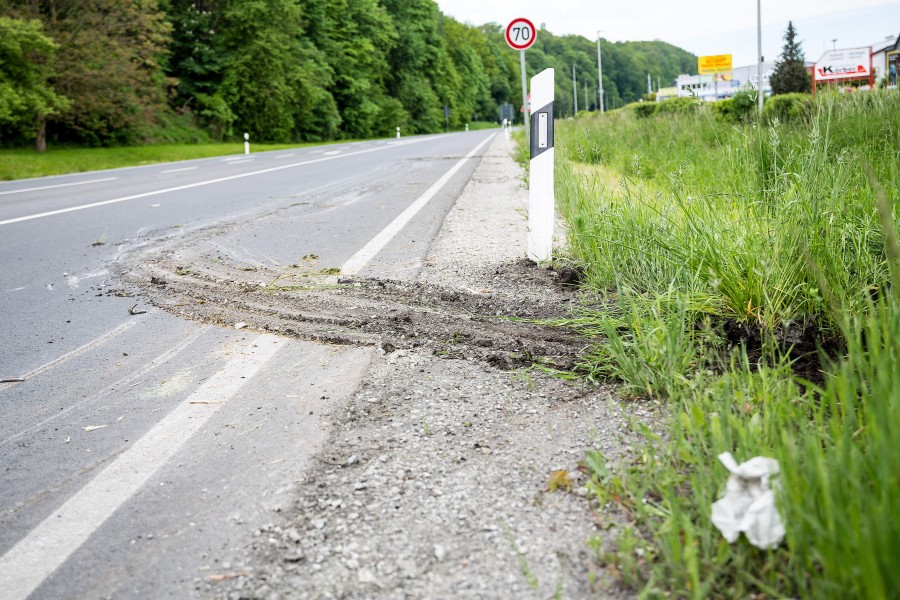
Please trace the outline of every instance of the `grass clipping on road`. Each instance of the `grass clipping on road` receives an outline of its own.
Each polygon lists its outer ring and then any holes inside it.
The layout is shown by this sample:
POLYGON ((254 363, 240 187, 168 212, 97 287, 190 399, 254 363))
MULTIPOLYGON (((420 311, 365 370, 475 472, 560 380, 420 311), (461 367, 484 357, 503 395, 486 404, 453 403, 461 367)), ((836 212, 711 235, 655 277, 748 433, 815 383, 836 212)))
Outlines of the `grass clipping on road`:
POLYGON ((680 102, 674 112, 650 115, 626 108, 604 116, 561 123, 557 130, 557 196, 567 224, 568 257, 584 271, 583 285, 608 297, 607 309, 584 309, 565 322, 593 341, 576 371, 583 378, 619 381, 627 394, 656 401, 671 411, 671 430, 662 438, 645 431, 646 445, 638 459, 617 470, 600 453, 590 452, 584 461, 591 474, 590 488, 599 505, 625 516, 617 530, 617 551, 597 556, 597 560, 646 597, 724 598, 749 597, 897 598, 900 581, 900 351, 900 269, 896 207, 900 182, 900 93, 869 92, 842 96, 824 95, 782 120, 766 119, 762 124, 728 121, 716 107, 680 102), (740 462, 759 455, 776 458, 781 464, 779 507, 787 528, 785 541, 773 551, 754 548, 743 537, 730 546, 710 521, 710 505, 722 495, 728 474, 715 457, 726 450, 740 462))

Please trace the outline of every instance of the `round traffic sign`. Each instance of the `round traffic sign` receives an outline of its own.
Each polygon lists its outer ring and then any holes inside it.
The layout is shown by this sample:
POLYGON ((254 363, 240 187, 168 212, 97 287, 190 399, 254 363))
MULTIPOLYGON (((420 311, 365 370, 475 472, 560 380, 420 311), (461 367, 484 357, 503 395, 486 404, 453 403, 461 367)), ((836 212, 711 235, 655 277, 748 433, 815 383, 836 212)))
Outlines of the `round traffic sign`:
POLYGON ((534 25, 530 20, 523 18, 517 18, 510 22, 506 29, 505 35, 506 41, 510 47, 516 50, 524 50, 532 46, 536 39, 536 29, 534 25))

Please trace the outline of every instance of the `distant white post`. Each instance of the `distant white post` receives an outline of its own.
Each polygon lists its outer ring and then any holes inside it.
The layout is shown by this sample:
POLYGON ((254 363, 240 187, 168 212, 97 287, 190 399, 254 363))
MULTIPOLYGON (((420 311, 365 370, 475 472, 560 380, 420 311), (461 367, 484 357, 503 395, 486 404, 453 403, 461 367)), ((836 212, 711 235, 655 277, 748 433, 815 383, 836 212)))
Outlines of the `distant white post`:
POLYGON ((543 71, 531 79, 531 100, 533 109, 531 115, 529 191, 528 226, 528 258, 540 263, 549 260, 552 256, 552 243, 555 220, 554 167, 554 94, 555 86, 554 69, 550 68, 543 71))
POLYGON ((465 125, 465 131, 468 132, 469 130, 469 125, 467 122, 465 125))
POLYGON ((245 132, 244 135, 244 154, 246 155, 250 154, 249 135, 249 133, 245 132))
POLYGON ((401 136, 400 129, 400 127, 396 127, 396 137, 398 140, 401 136))

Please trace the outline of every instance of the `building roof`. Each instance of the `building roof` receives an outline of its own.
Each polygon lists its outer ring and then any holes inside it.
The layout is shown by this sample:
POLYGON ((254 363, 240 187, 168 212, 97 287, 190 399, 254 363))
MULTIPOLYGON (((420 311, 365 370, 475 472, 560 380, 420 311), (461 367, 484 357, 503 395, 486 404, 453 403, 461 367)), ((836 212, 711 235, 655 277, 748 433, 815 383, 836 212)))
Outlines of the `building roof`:
POLYGON ((871 45, 873 54, 876 53, 887 50, 898 49, 900 46, 900 35, 896 36, 893 36, 875 43, 871 45))

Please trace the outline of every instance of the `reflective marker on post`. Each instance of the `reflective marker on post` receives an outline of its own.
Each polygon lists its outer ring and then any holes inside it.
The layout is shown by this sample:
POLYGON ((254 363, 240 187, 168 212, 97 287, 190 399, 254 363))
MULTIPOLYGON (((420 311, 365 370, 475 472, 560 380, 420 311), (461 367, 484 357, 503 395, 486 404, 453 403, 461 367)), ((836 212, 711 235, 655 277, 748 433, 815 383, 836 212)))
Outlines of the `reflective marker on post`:
POLYGON ((528 227, 528 258, 540 263, 552 259, 552 244, 555 220, 554 175, 554 69, 546 69, 531 79, 531 106, 536 108, 532 110, 531 118, 529 192, 528 227))

